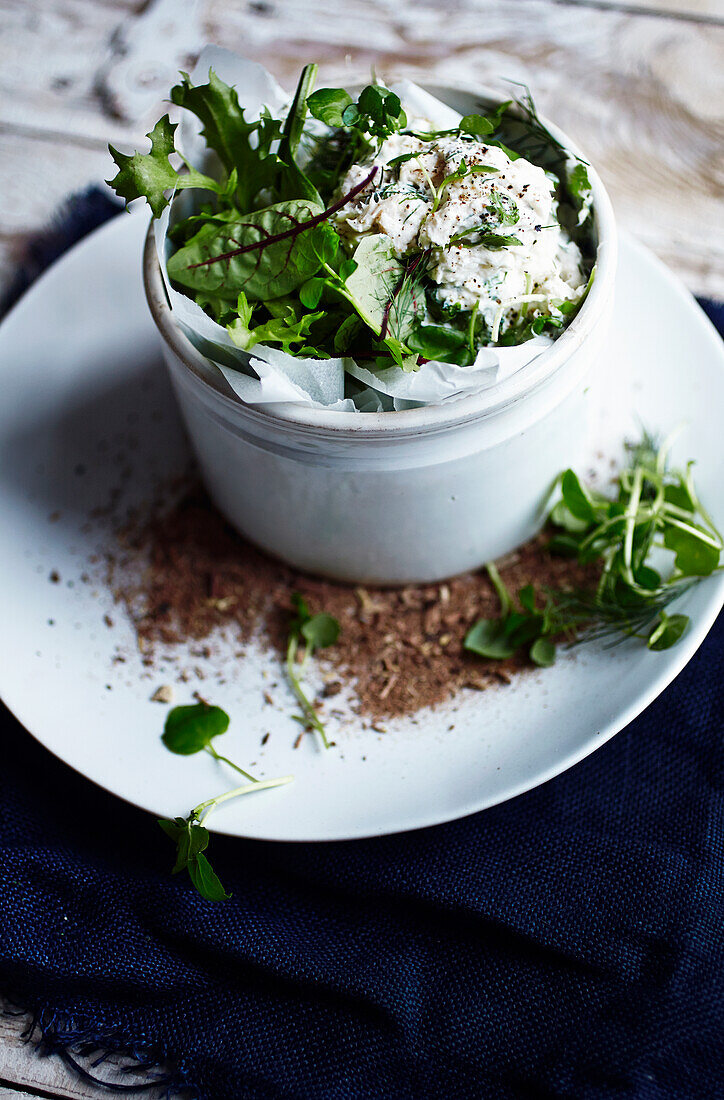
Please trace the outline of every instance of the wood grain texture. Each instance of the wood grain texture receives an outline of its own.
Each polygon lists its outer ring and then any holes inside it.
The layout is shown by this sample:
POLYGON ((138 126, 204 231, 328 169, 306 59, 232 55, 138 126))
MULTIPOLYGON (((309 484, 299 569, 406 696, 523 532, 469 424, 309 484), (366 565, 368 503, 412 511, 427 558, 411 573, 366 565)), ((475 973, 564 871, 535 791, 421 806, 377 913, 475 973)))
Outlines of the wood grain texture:
MULTIPOLYGON (((171 74, 189 64, 204 40, 217 42, 261 61, 290 85, 304 59, 319 58, 323 80, 364 77, 373 63, 381 74, 473 83, 504 76, 529 83, 542 110, 561 124, 597 165, 609 188, 621 223, 653 248, 696 291, 724 297, 724 229, 719 209, 723 178, 724 27, 619 10, 615 4, 593 7, 569 0, 457 0, 444 6, 427 0, 283 0, 201 0, 192 19, 192 5, 164 0, 144 5, 92 0, 0 0, 0 239, 41 227, 64 193, 105 177, 112 170, 105 143, 136 143, 157 117, 171 74)), ((722 3, 696 3, 696 13, 714 17, 722 3)))
POLYGON ((225 0, 209 0, 210 34, 237 49, 242 45, 288 83, 302 57, 320 57, 323 78, 362 76, 372 63, 384 75, 402 74, 463 83, 487 82, 503 76, 529 84, 542 111, 557 121, 580 145, 598 168, 609 188, 621 222, 665 259, 694 290, 724 296, 724 231, 719 207, 724 177, 724 127, 721 115, 724 101, 724 27, 708 27, 617 12, 524 0, 515 3, 457 4, 445 7, 348 0, 344 23, 335 18, 336 0, 318 0, 316 26, 322 27, 323 45, 319 45, 299 3, 270 0, 273 6, 252 18, 230 10, 225 0))
MULTIPOLYGON (((27 1021, 23 1018, 0 1017, 0 1081, 4 1084, 0 1089, 0 1098, 32 1095, 57 1098, 65 1100, 99 1100, 113 1094, 101 1088, 85 1082, 69 1070, 58 1055, 38 1056, 33 1045, 26 1042, 23 1036, 27 1021), (15 1087, 22 1092, 13 1091, 15 1087)), ((122 1093, 131 1100, 148 1100, 155 1092, 133 1089, 122 1093)), ((111 1078, 120 1063, 117 1059, 109 1058, 104 1072, 111 1078)))
POLYGON ((724 0, 627 0, 578 0, 556 0, 556 2, 582 6, 608 8, 631 12, 644 12, 656 16, 676 17, 689 20, 724 21, 724 0))

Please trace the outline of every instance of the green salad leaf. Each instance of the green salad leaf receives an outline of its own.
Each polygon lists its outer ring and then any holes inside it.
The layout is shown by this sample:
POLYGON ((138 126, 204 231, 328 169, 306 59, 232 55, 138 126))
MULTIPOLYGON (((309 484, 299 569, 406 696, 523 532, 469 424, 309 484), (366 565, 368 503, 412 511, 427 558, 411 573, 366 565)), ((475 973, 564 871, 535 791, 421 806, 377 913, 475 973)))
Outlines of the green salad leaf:
MULTIPOLYGON (((317 66, 311 63, 303 68, 289 108, 278 117, 264 108, 256 119, 247 118, 236 90, 210 69, 206 81, 197 84, 184 72, 169 94, 172 104, 197 119, 208 151, 202 166, 187 164, 175 148, 176 127, 165 114, 150 133, 151 150, 127 155, 110 148, 119 172, 109 184, 128 202, 145 197, 155 218, 167 207, 171 193, 195 188, 202 196, 188 216, 171 218, 167 238, 174 248, 166 264, 171 282, 226 328, 234 342, 245 351, 260 345, 276 346, 288 354, 320 358, 350 355, 374 370, 396 365, 412 371, 431 358, 466 366, 474 362, 478 348, 490 343, 517 344, 545 332, 554 335, 568 323, 580 302, 523 307, 517 317, 497 318, 493 326, 478 308, 448 308, 436 301, 435 271, 440 249, 416 245, 398 256, 385 234, 373 232, 352 240, 335 215, 361 193, 381 197, 399 193, 401 203, 424 202, 433 215, 445 201, 450 185, 471 175, 496 173, 492 165, 470 163, 463 154, 455 172, 419 187, 399 177, 402 164, 419 158, 419 151, 404 152, 382 166, 374 162, 383 141, 395 133, 411 134, 399 95, 379 83, 369 84, 356 98, 340 87, 315 89, 317 66), (342 181, 351 165, 368 165, 368 174, 343 195, 342 181)), ((424 139, 453 135, 464 145, 479 140, 503 148, 510 157, 526 156, 550 172, 567 228, 592 264, 586 215, 590 204, 590 184, 585 164, 572 158, 541 124, 527 90, 522 100, 482 106, 451 129, 416 135, 424 139)), ((519 208, 507 190, 493 188, 479 223, 454 235, 450 245, 493 252, 520 247, 521 239, 508 229, 519 221, 519 208)))
POLYGON ((146 198, 155 217, 159 217, 168 202, 166 192, 172 189, 199 188, 219 193, 223 187, 215 180, 192 169, 182 176, 170 163, 169 158, 174 152, 174 136, 177 125, 170 123, 169 115, 164 115, 147 136, 151 142, 151 150, 145 154, 137 152, 132 155, 123 154, 112 146, 108 147, 119 170, 116 176, 107 182, 127 203, 141 197, 146 198))
POLYGON ((280 297, 298 288, 320 269, 319 253, 336 253, 339 239, 334 229, 324 222, 306 232, 300 231, 293 236, 287 234, 323 212, 321 207, 305 199, 281 202, 221 225, 214 223, 206 225, 168 260, 169 276, 179 284, 195 291, 204 291, 235 302, 241 290, 251 300, 263 301, 280 297), (262 243, 264 248, 248 248, 262 243))
POLYGON ((219 707, 199 703, 194 705, 174 707, 168 714, 162 739, 166 747, 172 752, 183 755, 195 754, 210 746, 212 739, 225 732, 229 725, 229 716, 219 707))

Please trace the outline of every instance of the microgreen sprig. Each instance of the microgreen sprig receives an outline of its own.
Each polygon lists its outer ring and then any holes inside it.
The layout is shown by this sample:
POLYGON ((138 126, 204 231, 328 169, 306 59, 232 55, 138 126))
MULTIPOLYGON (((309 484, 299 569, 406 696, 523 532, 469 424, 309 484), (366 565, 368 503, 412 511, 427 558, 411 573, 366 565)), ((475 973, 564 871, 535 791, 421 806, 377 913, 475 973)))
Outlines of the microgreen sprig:
POLYGON ((594 590, 545 591, 545 607, 537 607, 535 592, 528 586, 517 594, 521 609, 516 608, 493 563, 486 567, 501 602, 500 618, 476 622, 466 637, 465 648, 489 659, 504 659, 528 645, 530 658, 537 664, 551 664, 556 653, 552 638, 564 634, 577 641, 641 638, 652 651, 661 651, 677 643, 688 628, 688 616, 666 611, 673 600, 719 568, 723 539, 697 496, 690 462, 684 471, 666 468, 672 436, 658 449, 648 435, 641 442, 629 448, 631 463, 617 477, 613 498, 586 486, 570 468, 558 478, 560 497, 549 514, 549 522, 556 532, 546 547, 550 552, 575 556, 581 564, 600 564, 600 578, 594 590), (652 555, 663 550, 673 554, 673 566, 666 577, 652 566, 652 555))
POLYGON ((496 173, 500 170, 492 166, 481 164, 468 165, 463 157, 456 170, 445 177, 435 191, 431 212, 433 214, 437 211, 447 190, 452 183, 459 181, 470 175, 483 175, 492 173, 496 173))
POLYGON ((309 661, 316 650, 329 647, 337 641, 340 631, 340 623, 325 611, 312 615, 307 603, 299 593, 293 593, 292 598, 295 613, 290 624, 285 665, 288 679, 303 714, 296 719, 307 729, 311 728, 320 734, 325 749, 331 747, 324 726, 303 687, 302 678, 309 661))
POLYGON ((176 845, 176 860, 172 874, 187 870, 193 884, 203 898, 213 901, 227 900, 229 896, 204 853, 209 845, 210 834, 204 823, 214 809, 225 802, 247 794, 287 784, 293 777, 287 776, 260 781, 214 748, 212 740, 225 732, 230 724, 228 713, 201 700, 198 704, 174 707, 168 714, 162 736, 163 744, 173 753, 188 756, 203 751, 232 768, 246 779, 246 783, 204 801, 192 809, 186 818, 159 819, 158 824, 176 845))

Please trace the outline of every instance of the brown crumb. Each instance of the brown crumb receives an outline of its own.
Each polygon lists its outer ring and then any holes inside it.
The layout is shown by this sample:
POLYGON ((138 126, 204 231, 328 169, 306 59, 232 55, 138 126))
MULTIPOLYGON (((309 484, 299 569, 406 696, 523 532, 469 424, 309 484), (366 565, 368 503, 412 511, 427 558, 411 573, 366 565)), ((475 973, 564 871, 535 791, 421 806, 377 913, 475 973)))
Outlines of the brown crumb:
MULTIPOLYGON (((479 618, 494 618, 500 613, 497 597, 484 570, 466 574, 441 583, 384 589, 344 585, 309 576, 269 558, 241 538, 226 523, 201 491, 195 490, 136 532, 125 532, 126 567, 116 566, 113 576, 117 598, 126 606, 134 623, 141 652, 153 655, 183 642, 208 642, 218 627, 237 633, 231 644, 243 644, 255 636, 268 640, 282 656, 286 645, 292 592, 301 592, 313 611, 323 610, 337 618, 342 628, 339 641, 319 656, 329 671, 322 696, 335 696, 349 682, 357 695, 360 714, 375 723, 442 702, 464 689, 484 690, 494 684, 509 683, 513 675, 529 667, 524 655, 501 662, 486 662, 467 652, 462 645, 467 632, 479 618)), ((530 582, 539 587, 572 588, 590 581, 592 573, 568 559, 547 554, 541 535, 498 563, 504 581, 513 593, 530 582)), ((208 644, 201 652, 214 656, 208 644)))
POLYGON ((159 686, 151 696, 151 701, 167 704, 171 703, 173 700, 173 687, 169 684, 159 686))

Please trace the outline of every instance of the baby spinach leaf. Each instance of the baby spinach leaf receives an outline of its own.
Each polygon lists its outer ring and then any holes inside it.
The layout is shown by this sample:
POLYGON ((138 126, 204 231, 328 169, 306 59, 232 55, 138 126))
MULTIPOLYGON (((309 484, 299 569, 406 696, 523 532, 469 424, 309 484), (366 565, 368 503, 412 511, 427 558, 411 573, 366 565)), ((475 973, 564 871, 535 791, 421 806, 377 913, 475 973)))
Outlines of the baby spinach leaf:
POLYGON ((472 358, 468 345, 466 332, 443 325, 429 325, 417 325, 406 337, 407 344, 411 350, 429 360, 438 360, 466 365, 470 362, 472 358))
POLYGON ((168 713, 162 738, 164 745, 172 752, 183 755, 195 754, 210 745, 212 739, 227 731, 230 721, 229 716, 221 708, 204 703, 198 703, 192 705, 175 707, 168 713))
POLYGON ((341 323, 337 329, 334 336, 334 350, 339 354, 345 354, 350 350, 363 328, 363 323, 360 317, 355 314, 349 314, 341 323))
POLYGON ((306 308, 315 309, 319 305, 326 283, 324 279, 317 277, 310 279, 299 288, 299 299, 306 308))

